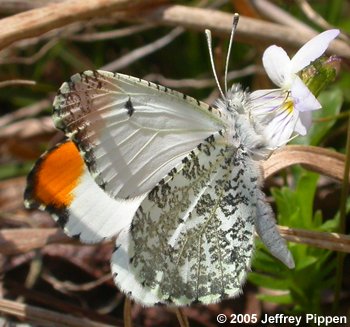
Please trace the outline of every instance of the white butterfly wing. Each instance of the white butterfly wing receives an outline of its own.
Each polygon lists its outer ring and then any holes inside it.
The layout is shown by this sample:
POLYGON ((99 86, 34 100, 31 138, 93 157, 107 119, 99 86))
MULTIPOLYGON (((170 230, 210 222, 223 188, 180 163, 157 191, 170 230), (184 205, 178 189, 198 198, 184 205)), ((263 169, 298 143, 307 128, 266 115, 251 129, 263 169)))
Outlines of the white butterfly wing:
POLYGON ((128 200, 110 198, 96 183, 87 169, 75 145, 70 141, 65 141, 43 154, 37 162, 28 176, 27 185, 24 196, 26 207, 48 211, 63 229, 67 235, 77 238, 86 243, 95 243, 114 236, 125 228, 129 228, 134 215, 145 195, 128 200))
POLYGON ((254 218, 256 213, 258 169, 255 164, 241 148, 236 149, 226 144, 226 137, 219 132, 210 137, 195 149, 152 190, 141 204, 133 220, 130 231, 124 230, 118 238, 112 260, 112 269, 116 284, 127 294, 144 305, 152 305, 159 303, 178 305, 185 305, 193 303, 212 303, 239 294, 250 265, 254 242, 254 218))
POLYGON ((74 75, 69 82, 63 84, 54 102, 54 119, 57 127, 63 130, 77 145, 90 171, 98 184, 112 197, 124 199, 135 197, 148 192, 174 167, 193 149, 207 137, 225 127, 220 111, 194 99, 169 89, 134 77, 102 71, 87 71, 81 74, 74 75))

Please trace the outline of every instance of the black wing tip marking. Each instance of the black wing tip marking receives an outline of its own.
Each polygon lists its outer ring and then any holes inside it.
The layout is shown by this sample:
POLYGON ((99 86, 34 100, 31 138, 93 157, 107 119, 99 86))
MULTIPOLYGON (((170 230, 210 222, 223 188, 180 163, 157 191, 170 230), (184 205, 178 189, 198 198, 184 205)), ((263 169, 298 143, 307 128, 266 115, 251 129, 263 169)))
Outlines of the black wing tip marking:
POLYGON ((71 235, 70 237, 76 240, 80 241, 80 239, 81 233, 76 233, 78 234, 71 235))
POLYGON ((135 109, 132 102, 130 96, 129 98, 125 104, 125 108, 127 109, 127 113, 129 116, 130 117, 132 116, 135 111, 135 109))

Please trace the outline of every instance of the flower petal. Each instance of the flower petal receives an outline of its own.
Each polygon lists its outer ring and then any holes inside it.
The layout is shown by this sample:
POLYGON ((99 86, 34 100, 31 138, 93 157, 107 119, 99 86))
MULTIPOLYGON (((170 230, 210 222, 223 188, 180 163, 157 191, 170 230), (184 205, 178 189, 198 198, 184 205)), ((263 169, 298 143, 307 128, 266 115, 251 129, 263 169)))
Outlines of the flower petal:
POLYGON ((327 48, 330 42, 338 36, 340 30, 334 29, 328 30, 320 34, 313 38, 309 41, 301 48, 299 50, 291 60, 291 72, 296 73, 308 65, 323 54, 327 48))
POLYGON ((288 96, 289 93, 281 89, 273 89, 269 90, 257 90, 250 94, 251 104, 251 112, 253 119, 263 127, 265 137, 268 142, 270 147, 274 149, 285 144, 289 141, 292 134, 293 134, 298 117, 298 112, 295 110, 290 110, 287 108, 288 102, 292 103, 288 96))
POLYGON ((298 76, 296 75, 292 85, 291 88, 291 97, 292 97, 295 109, 301 112, 316 110, 321 108, 322 106, 311 92, 298 76))
POLYGON ((289 78, 291 70, 291 63, 290 59, 284 49, 275 45, 272 45, 266 49, 263 55, 262 61, 267 74, 272 81, 278 86, 282 87, 285 84, 286 78, 289 78))
POLYGON ((312 124, 312 113, 309 111, 305 111, 307 112, 300 112, 299 115, 299 119, 295 127, 295 131, 301 135, 306 135, 308 131, 312 124))
POLYGON ((264 90, 256 90, 250 94, 250 98, 252 106, 251 110, 253 115, 258 115, 271 113, 281 106, 286 99, 286 92, 280 89, 266 89, 264 90))
POLYGON ((295 112, 291 112, 286 110, 278 110, 275 117, 270 121, 269 125, 265 128, 264 132, 267 139, 272 147, 276 148, 286 144, 290 139, 295 129, 295 126, 298 119, 298 113, 294 111, 295 112))

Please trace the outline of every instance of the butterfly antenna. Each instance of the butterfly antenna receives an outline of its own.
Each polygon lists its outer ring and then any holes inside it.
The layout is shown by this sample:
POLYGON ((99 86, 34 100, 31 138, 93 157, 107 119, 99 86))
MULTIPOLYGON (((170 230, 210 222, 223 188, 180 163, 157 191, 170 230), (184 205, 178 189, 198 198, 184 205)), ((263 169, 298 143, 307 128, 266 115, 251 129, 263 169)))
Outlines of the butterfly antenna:
POLYGON ((219 90, 223 99, 225 99, 225 95, 222 90, 221 86, 219 82, 215 66, 213 57, 212 42, 211 31, 207 29, 206 28, 205 32, 207 40, 208 47, 210 59, 212 69, 215 80, 219 90))
POLYGON ((225 92, 227 95, 228 88, 227 83, 228 85, 228 80, 227 82, 228 76, 228 69, 230 56, 235 32, 236 31, 239 19, 239 14, 237 13, 235 13, 233 19, 233 23, 230 36, 228 50, 226 59, 225 70, 224 80, 225 92))

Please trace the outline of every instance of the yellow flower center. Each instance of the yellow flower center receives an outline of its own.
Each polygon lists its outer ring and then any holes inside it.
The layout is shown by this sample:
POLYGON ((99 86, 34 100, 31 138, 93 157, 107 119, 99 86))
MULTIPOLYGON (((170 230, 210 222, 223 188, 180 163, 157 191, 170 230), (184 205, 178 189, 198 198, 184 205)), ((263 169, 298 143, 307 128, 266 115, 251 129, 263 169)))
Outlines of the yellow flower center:
POLYGON ((283 103, 282 106, 282 110, 288 112, 288 114, 292 114, 294 109, 294 103, 292 97, 290 96, 290 92, 287 92, 286 98, 283 103))

